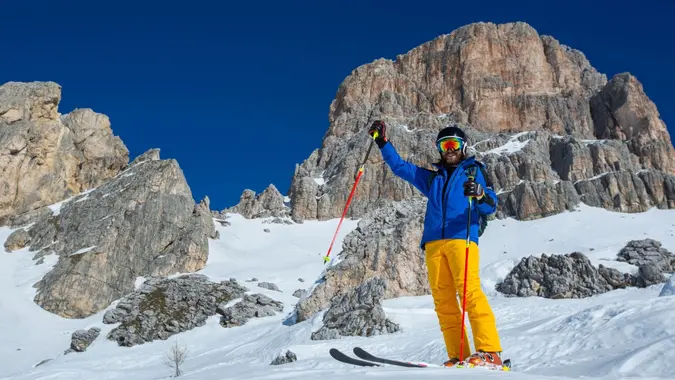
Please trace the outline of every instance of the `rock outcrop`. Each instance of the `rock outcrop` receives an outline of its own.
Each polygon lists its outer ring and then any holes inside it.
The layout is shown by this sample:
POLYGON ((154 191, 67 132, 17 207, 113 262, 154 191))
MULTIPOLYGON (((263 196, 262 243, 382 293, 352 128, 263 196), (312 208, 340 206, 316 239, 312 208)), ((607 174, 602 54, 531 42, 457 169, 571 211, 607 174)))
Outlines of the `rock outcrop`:
MULTIPOLYGON (((439 157, 432 143, 439 129, 450 124, 458 124, 466 129, 476 155, 487 164, 501 200, 497 217, 513 216, 519 219, 536 219, 571 209, 580 202, 617 211, 638 212, 653 206, 675 208, 675 150, 655 105, 646 95, 639 81, 626 72, 609 79, 595 69, 581 52, 560 44, 551 36, 541 36, 526 23, 493 24, 475 23, 438 37, 390 60, 382 59, 358 67, 341 84, 329 112, 329 126, 321 146, 296 168, 289 193, 294 220, 335 218, 341 215, 357 169, 370 143, 366 131, 372 120, 381 119, 388 123, 388 137, 402 156, 415 164, 430 168, 439 157)), ((348 217, 362 217, 376 207, 376 200, 399 201, 420 195, 414 187, 392 174, 375 148, 368 159, 365 172, 349 208, 348 217)))
POLYGON ((103 322, 107 324, 122 323, 108 334, 108 339, 116 341, 119 345, 128 347, 159 339, 165 340, 175 334, 204 325, 208 317, 215 315, 218 306, 234 299, 243 297, 247 289, 237 283, 234 279, 217 283, 210 282, 206 276, 196 274, 190 274, 171 279, 153 278, 145 281, 138 290, 124 297, 115 308, 108 311, 104 314, 103 322))
POLYGON ((52 82, 36 82, 28 83, 8 82, 0 87, 0 184, 0 225, 6 224, 8 217, 49 205, 68 198, 83 191, 99 186, 117 174, 127 165, 129 152, 118 136, 113 136, 109 118, 90 109, 77 109, 66 115, 59 115, 58 108, 61 97, 61 86, 52 82))
POLYGON ((35 301, 46 310, 68 318, 82 318, 93 314, 105 308, 113 301, 133 291, 137 277, 165 276, 178 272, 194 272, 204 267, 208 254, 208 237, 216 238, 215 229, 207 204, 195 205, 190 189, 176 160, 156 160, 133 166, 92 191, 79 195, 46 213, 35 213, 37 219, 27 230, 31 239, 30 250, 35 252, 36 258, 53 253, 59 255, 59 261, 47 275, 35 285, 38 289, 35 301))
POLYGON ((6 252, 10 252, 15 251, 21 249, 25 247, 29 244, 31 239, 30 235, 25 229, 21 228, 9 235, 4 244, 6 252))
POLYGON ((523 259, 512 270, 503 281, 497 284, 496 290, 504 294, 522 297, 536 296, 555 299, 564 298, 582 298, 607 292, 614 289, 629 286, 631 276, 625 276, 615 269, 601 265, 596 269, 585 255, 579 252, 563 255, 553 255, 549 256, 544 254, 539 258, 532 256, 523 259))
POLYGON ((428 282, 424 258, 419 247, 421 236, 425 200, 417 198, 413 200, 400 202, 378 208, 360 222, 356 229, 345 238, 342 247, 338 263, 329 267, 308 296, 299 300, 295 308, 296 320, 300 322, 309 318, 317 312, 330 306, 332 299, 355 289, 363 283, 375 277, 379 277, 387 282, 384 297, 409 296, 428 294, 428 282))
POLYGON ((297 361, 297 357, 296 354, 289 350, 283 355, 281 355, 274 359, 270 364, 273 365, 279 365, 291 363, 297 361))
MULTIPOLYGON (((449 125, 459 125, 468 134, 469 152, 485 163, 500 201, 495 218, 538 219, 574 209, 581 203, 623 212, 641 212, 653 207, 675 208, 675 150, 657 110, 636 78, 624 72, 610 79, 596 70, 581 52, 561 44, 552 37, 540 35, 526 23, 475 23, 441 36, 391 60, 379 59, 356 68, 341 84, 329 111, 329 126, 320 147, 296 168, 289 192, 293 220, 340 218, 356 174, 372 140, 365 133, 374 119, 386 121, 388 138, 405 160, 428 169, 439 157, 433 143, 438 130, 449 125)), ((421 249, 417 247, 422 231, 424 202, 418 189, 392 173, 375 147, 366 161, 365 170, 346 215, 363 221, 344 241, 338 264, 328 268, 309 294, 302 297, 295 308, 298 322, 329 306, 331 298, 345 294, 370 278, 379 276, 390 281, 385 298, 428 293, 421 249), (398 216, 394 209, 407 209, 398 216)), ((607 268, 588 281, 594 285, 587 289, 566 288, 561 294, 586 294, 626 283, 646 284, 660 279, 651 266, 644 266, 636 277, 626 281, 607 268)))
POLYGON ((639 267, 649 264, 653 264, 658 271, 670 273, 675 272, 675 254, 662 247, 662 243, 653 239, 644 239, 642 240, 635 240, 628 242, 626 246, 617 254, 617 260, 631 264, 639 267))
POLYGON ((330 307, 323 317, 323 326, 311 335, 311 340, 320 340, 335 339, 346 336, 360 336, 367 337, 394 333, 400 330, 399 325, 387 319, 381 304, 387 285, 386 281, 381 278, 375 277, 365 282, 355 289, 333 300, 330 307))
POLYGON ((78 330, 73 333, 71 337, 71 344, 69 349, 65 351, 65 354, 76 352, 84 352, 98 337, 101 331, 101 329, 97 327, 93 327, 87 330, 78 330))
POLYGON ((274 185, 269 185, 263 192, 257 195, 253 190, 248 189, 243 192, 240 198, 240 202, 235 206, 222 210, 220 214, 232 213, 236 213, 240 214, 246 218, 266 218, 270 217, 281 218, 288 218, 290 215, 290 208, 285 204, 283 196, 274 185))
POLYGON ((672 273, 675 269, 675 255, 661 247, 661 243, 652 239, 630 241, 617 255, 617 261, 627 262, 638 267, 637 274, 621 273, 618 270, 601 265, 595 268, 587 257, 578 251, 565 255, 543 255, 539 258, 532 256, 524 258, 511 271, 502 282, 497 284, 496 290, 507 295, 523 297, 536 296, 547 298, 583 298, 630 286, 643 288, 649 286, 665 282, 667 278, 664 273, 672 273))
POLYGON ((269 316, 273 316, 278 312, 283 312, 283 305, 282 303, 262 294, 254 294, 252 295, 245 295, 242 300, 231 306, 220 305, 216 311, 221 315, 220 325, 227 328, 244 325, 250 318, 260 318, 269 316))

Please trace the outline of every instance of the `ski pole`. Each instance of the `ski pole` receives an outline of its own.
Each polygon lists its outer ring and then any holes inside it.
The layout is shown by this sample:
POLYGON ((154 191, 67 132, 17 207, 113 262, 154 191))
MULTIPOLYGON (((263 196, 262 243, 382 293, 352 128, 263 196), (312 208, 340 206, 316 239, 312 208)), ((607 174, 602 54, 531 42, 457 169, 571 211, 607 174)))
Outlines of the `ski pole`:
POLYGON ((371 142, 367 151, 364 159, 357 172, 353 186, 342 213, 342 215, 335 232, 327 253, 324 257, 324 264, 328 263, 330 260, 329 256, 338 233, 354 194, 358 183, 364 171, 364 167, 374 143, 374 140, 377 136, 377 132, 371 141, 371 142))
MULTIPOLYGON (((472 197, 468 197, 469 206, 468 210, 466 242, 465 261, 464 273, 463 286, 462 309, 461 331, 460 346, 460 360, 464 362, 463 350, 464 346, 465 326, 466 298, 467 279, 469 254, 470 240, 471 215, 472 201, 472 197)), ((468 177, 470 181, 474 181, 473 173, 469 173, 468 177)))

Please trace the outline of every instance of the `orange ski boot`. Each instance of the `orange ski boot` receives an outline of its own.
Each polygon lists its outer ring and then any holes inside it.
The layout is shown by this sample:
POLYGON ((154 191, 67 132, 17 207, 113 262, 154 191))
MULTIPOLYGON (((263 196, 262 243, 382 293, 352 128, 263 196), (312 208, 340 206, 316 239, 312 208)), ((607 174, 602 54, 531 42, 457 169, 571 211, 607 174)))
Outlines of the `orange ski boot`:
POLYGON ((471 365, 474 366, 482 366, 493 367, 498 369, 502 368, 504 364, 503 364, 499 353, 494 352, 490 352, 478 351, 465 360, 471 365))

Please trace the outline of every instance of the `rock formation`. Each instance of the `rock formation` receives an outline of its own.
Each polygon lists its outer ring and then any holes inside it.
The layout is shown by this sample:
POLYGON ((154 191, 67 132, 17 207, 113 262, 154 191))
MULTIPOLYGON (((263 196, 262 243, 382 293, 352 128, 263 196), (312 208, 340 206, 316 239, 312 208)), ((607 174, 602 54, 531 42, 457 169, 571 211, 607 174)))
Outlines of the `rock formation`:
POLYGON ((30 235, 25 229, 21 228, 9 235, 4 244, 6 252, 10 252, 15 251, 21 249, 25 247, 29 244, 31 239, 30 235))
POLYGON ((244 296, 247 289, 238 284, 234 279, 217 283, 210 282, 206 276, 195 274, 191 274, 172 279, 152 278, 144 282, 138 290, 124 297, 115 308, 106 312, 103 319, 105 324, 122 323, 108 334, 108 339, 116 341, 119 345, 128 347, 159 339, 165 340, 175 334, 205 325, 207 317, 214 316, 219 305, 244 296))
POLYGON ((629 242, 617 255, 617 260, 637 266, 641 266, 649 264, 654 264, 658 271, 669 273, 675 272, 675 255, 663 247, 661 242, 651 239, 646 239, 642 240, 634 240, 629 242))
POLYGON ((536 296, 548 298, 583 298, 630 286, 645 287, 665 282, 666 278, 664 274, 675 270, 672 265, 675 261, 675 255, 661 247, 661 243, 651 239, 631 241, 617 254, 617 261, 627 262, 638 267, 637 275, 626 273, 621 273, 617 270, 600 265, 596 269, 587 257, 578 251, 565 255, 543 255, 539 258, 532 256, 524 258, 515 266, 502 282, 497 284, 496 290, 507 295, 523 297, 536 296))
POLYGON ((93 327, 87 330, 78 330, 73 333, 71 337, 71 343, 70 348, 65 351, 65 354, 76 352, 84 352, 98 337, 100 333, 101 329, 97 327, 93 327))
MULTIPOLYGON (((526 23, 493 24, 476 22, 423 44, 392 60, 381 59, 358 67, 341 84, 329 112, 329 126, 321 147, 312 153, 295 171, 289 194, 295 220, 335 218, 341 216, 356 171, 368 147, 367 127, 376 118, 388 122, 388 136, 402 157, 425 167, 439 158, 432 143, 439 128, 454 123, 466 128, 477 157, 487 163, 501 200, 497 217, 513 216, 519 219, 535 219, 568 210, 580 202, 619 211, 634 212, 654 207, 675 208, 675 153, 670 138, 654 104, 646 95, 639 81, 628 73, 618 74, 609 80, 595 69, 581 52, 561 44, 551 36, 541 36, 526 23)), ((375 207, 375 200, 399 201, 419 195, 416 189, 393 175, 382 161, 380 153, 375 148, 367 162, 365 171, 347 215, 360 218, 375 207)))
POLYGON ((247 218, 266 218, 270 217, 285 218, 290 216, 290 210, 285 203, 283 196, 274 185, 269 185, 263 192, 257 195, 254 191, 249 189, 244 191, 241 196, 239 204, 230 208, 222 210, 220 214, 233 213, 238 213, 247 218))
MULTIPOLYGON (((386 120, 388 137, 403 159, 430 169, 439 158, 432 141, 443 126, 460 125, 468 135, 469 151, 486 164, 500 202, 495 218, 514 217, 523 221, 540 218, 575 209, 580 202, 621 212, 642 212, 652 207, 675 208, 675 149, 655 107, 636 78, 625 72, 610 79, 596 70, 581 52, 561 44, 551 36, 541 36, 526 23, 495 24, 478 22, 458 29, 397 56, 395 61, 380 59, 356 68, 341 84, 329 112, 329 125, 321 146, 296 168, 289 192, 294 220, 337 218, 341 216, 358 168, 371 142, 365 131, 374 119, 386 120)), ((339 264, 329 268, 310 293, 302 297, 295 308, 298 322, 329 306, 330 298, 342 295, 376 275, 391 281, 385 297, 428 293, 421 250, 417 246, 422 227, 424 203, 418 190, 392 173, 375 147, 366 161, 365 170, 346 217, 362 218, 362 224, 344 240, 339 264), (408 208, 412 204, 417 205, 394 218, 392 209, 408 208), (381 221, 385 214, 391 215, 386 222, 381 221), (372 230, 367 226, 377 220, 372 230)), ((644 267, 643 282, 648 282, 652 267, 644 267)))
POLYGON ((119 138, 113 135, 108 117, 88 109, 77 109, 66 115, 59 115, 58 108, 61 97, 61 87, 54 82, 40 82, 26 83, 8 82, 0 87, 0 172, 4 174, 0 178, 0 225, 5 224, 8 217, 58 202, 81 192, 98 186, 119 173, 128 163, 128 150, 119 138))
POLYGON ((298 322, 308 319, 317 312, 329 306, 332 299, 355 289, 360 285, 377 276, 387 283, 384 298, 428 294, 428 282, 424 258, 419 248, 425 200, 417 198, 413 200, 399 202, 376 209, 362 220, 354 231, 347 236, 344 240, 338 263, 329 267, 310 293, 299 301, 296 306, 296 318, 298 322))
POLYGON ((221 315, 220 325, 227 328, 244 325, 250 318, 259 318, 269 316, 273 316, 278 312, 283 312, 283 305, 282 303, 262 294, 246 294, 242 300, 231 306, 220 305, 216 311, 221 315))
POLYGON ((270 365, 279 365, 291 363, 297 361, 297 357, 296 354, 289 350, 283 355, 280 355, 271 362, 270 365))
POLYGON ((30 213, 30 217, 18 217, 17 220, 35 223, 26 228, 30 238, 30 250, 35 252, 35 258, 54 253, 59 256, 58 264, 35 286, 39 289, 34 301, 47 310, 65 317, 80 318, 91 315, 105 308, 113 301, 133 291, 136 277, 164 276, 178 272, 194 272, 204 267, 208 254, 208 237, 216 238, 215 230, 208 206, 208 199, 196 206, 182 172, 175 160, 151 160, 131 167, 95 189, 65 202, 55 211, 30 213))
POLYGON ((356 288, 339 297, 333 299, 330 307, 324 315, 322 327, 311 335, 311 339, 316 340, 336 339, 345 336, 362 336, 366 337, 394 333, 400 330, 399 326, 387 319, 381 304, 386 288, 386 281, 381 278, 376 277, 365 282, 356 288))
POLYGON ((566 255, 553 255, 549 256, 544 254, 539 258, 532 256, 523 259, 512 270, 503 281, 497 284, 496 290, 507 295, 513 295, 521 297, 538 296, 546 298, 582 298, 607 292, 616 288, 625 288, 629 283, 629 276, 625 276, 615 269, 600 265, 597 270, 586 256, 579 252, 574 252, 566 255))

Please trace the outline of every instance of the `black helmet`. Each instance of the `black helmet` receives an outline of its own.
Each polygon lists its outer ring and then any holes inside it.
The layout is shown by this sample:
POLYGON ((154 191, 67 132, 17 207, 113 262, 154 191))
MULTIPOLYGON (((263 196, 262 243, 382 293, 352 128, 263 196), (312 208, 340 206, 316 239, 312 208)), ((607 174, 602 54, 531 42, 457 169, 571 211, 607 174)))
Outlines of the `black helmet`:
POLYGON ((459 127, 455 126, 450 126, 445 128, 440 131, 439 132, 437 136, 437 140, 443 137, 447 137, 451 136, 458 137, 466 141, 466 135, 459 127))

